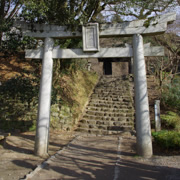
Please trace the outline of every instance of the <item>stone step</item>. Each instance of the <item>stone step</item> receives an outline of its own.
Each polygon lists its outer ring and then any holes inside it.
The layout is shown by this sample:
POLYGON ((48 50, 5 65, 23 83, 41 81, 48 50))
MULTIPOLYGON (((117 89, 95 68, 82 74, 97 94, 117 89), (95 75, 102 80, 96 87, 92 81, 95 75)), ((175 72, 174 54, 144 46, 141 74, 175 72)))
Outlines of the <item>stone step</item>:
POLYGON ((99 80, 99 82, 108 82, 121 81, 126 82, 124 81, 129 81, 129 80, 128 76, 127 78, 117 77, 109 77, 105 76, 105 77, 102 76, 99 80))
POLYGON ((95 111, 87 110, 86 113, 86 115, 103 116, 104 117, 131 117, 135 114, 131 113, 124 113, 120 112, 122 113, 117 113, 106 111, 102 112, 104 111, 95 111))
POLYGON ((115 100, 109 101, 111 100, 107 101, 109 100, 97 99, 91 98, 93 99, 90 99, 89 103, 93 103, 97 104, 98 103, 103 104, 101 103, 105 104, 109 104, 124 105, 132 105, 132 103, 131 102, 123 101, 118 101, 117 99, 115 100))
POLYGON ((112 103, 109 102, 108 104, 108 101, 103 103, 98 102, 94 101, 95 102, 89 102, 90 107, 91 106, 98 107, 108 107, 105 105, 112 106, 118 106, 118 108, 125 108, 126 109, 133 108, 132 105, 133 104, 129 104, 121 103, 123 104, 119 103, 114 103, 116 102, 112 103))
POLYGON ((104 100, 102 101, 108 101, 113 102, 111 101, 116 102, 114 101, 123 102, 132 102, 132 101, 129 97, 128 99, 124 98, 117 98, 103 97, 91 97, 91 100, 95 100, 93 101, 97 100, 95 101, 102 100, 100 101, 104 100))
POLYGON ((103 90, 104 92, 104 90, 109 91, 123 91, 128 90, 131 88, 127 85, 119 84, 120 85, 116 84, 112 85, 106 84, 108 85, 102 84, 97 84, 95 89, 98 91, 99 89, 99 91, 103 90))
POLYGON ((106 76, 101 76, 101 79, 106 79, 104 80, 110 79, 114 79, 112 78, 119 79, 124 79, 122 80, 129 78, 129 75, 118 76, 110 75, 104 75, 106 76))
POLYGON ((123 114, 121 113, 125 114, 124 113, 128 114, 129 113, 134 114, 134 111, 128 110, 130 111, 122 111, 118 109, 112 109, 114 108, 108 109, 103 110, 102 108, 96 109, 98 108, 95 108, 91 109, 93 108, 90 109, 86 108, 85 112, 98 112, 96 113, 100 112, 107 113, 107 112, 113 114, 111 113, 115 114, 113 113, 118 113, 123 114))
POLYGON ((120 77, 115 76, 117 77, 112 76, 110 77, 109 75, 109 78, 106 74, 106 76, 102 76, 100 79, 100 81, 106 81, 104 82, 113 81, 125 81, 129 79, 129 77, 122 77, 118 76, 120 77))
POLYGON ((105 83, 103 84, 108 83, 117 83, 121 82, 124 83, 128 82, 129 84, 129 80, 128 79, 124 80, 125 79, 121 79, 117 78, 119 79, 113 78, 106 79, 102 78, 99 80, 99 83, 105 83))
POLYGON ((127 99, 132 99, 131 95, 132 96, 131 94, 127 92, 126 94, 124 93, 118 94, 104 93, 95 93, 95 92, 90 96, 93 97, 105 97, 112 98, 127 99))
POLYGON ((100 91, 105 91, 103 90, 108 91, 122 91, 129 90, 129 87, 124 86, 116 87, 118 86, 112 87, 105 87, 97 86, 95 89, 95 90, 100 91))
POLYGON ((124 113, 134 113, 134 110, 132 109, 125 109, 111 108, 101 107, 103 108, 100 107, 88 106, 87 105, 86 110, 99 111, 104 111, 102 112, 106 111, 104 112, 108 111, 106 112, 110 111, 109 112, 124 113))
POLYGON ((108 130, 96 129, 82 128, 77 128, 76 131, 81 132, 93 134, 102 135, 119 135, 124 133, 124 131, 128 132, 129 130, 129 132, 132 131, 132 128, 122 128, 122 130, 108 130))
POLYGON ((95 129, 106 130, 116 130, 120 131, 126 129, 124 128, 128 129, 132 129, 132 125, 126 125, 126 124, 119 126, 114 126, 100 125, 85 124, 80 124, 79 123, 78 128, 87 128, 97 130, 95 129))
POLYGON ((128 87, 130 83, 127 81, 111 81, 107 82, 103 81, 101 81, 95 86, 98 87, 110 87, 108 88, 112 87, 110 88, 117 87, 121 87, 119 88, 124 87, 128 87))
POLYGON ((112 95, 113 94, 104 93, 106 94, 98 93, 93 93, 91 96, 91 98, 98 97, 104 97, 113 98, 126 99, 132 99, 130 95, 129 94, 125 96, 124 94, 112 95))
POLYGON ((123 103, 128 104, 132 104, 132 100, 131 102, 128 98, 128 100, 124 99, 112 98, 108 99, 108 97, 104 97, 104 99, 102 98, 98 99, 100 98, 90 98, 90 101, 88 102, 93 102, 104 103, 108 103, 106 102, 119 104, 123 103), (113 100, 110 100, 111 99, 113 100))
POLYGON ((132 106, 122 105, 117 104, 113 103, 115 104, 111 104, 105 103, 107 104, 99 103, 92 103, 94 102, 90 103, 89 102, 88 107, 90 106, 91 108, 92 106, 95 107, 108 108, 123 109, 133 109, 133 107, 132 106))
POLYGON ((110 121, 96 120, 91 120, 83 119, 79 121, 81 125, 82 124, 94 125, 99 126, 99 125, 114 126, 127 126, 131 125, 130 126, 134 125, 133 121, 126 121, 128 120, 120 121, 110 121))
POLYGON ((126 91, 113 91, 115 90, 109 91, 102 90, 100 91, 101 90, 97 91, 99 90, 94 90, 93 94, 94 93, 97 94, 101 94, 105 95, 109 94, 110 95, 122 95, 122 93, 124 97, 125 95, 128 96, 129 95, 129 91, 128 90, 126 91))
POLYGON ((133 121, 134 117, 132 116, 133 117, 122 116, 118 117, 104 116, 98 116, 85 114, 83 117, 83 119, 88 120, 95 120, 110 121, 127 121, 128 122, 133 121))
POLYGON ((78 126, 77 131, 96 134, 104 134, 102 135, 111 134, 119 134, 125 131, 130 131, 134 129, 134 115, 133 100, 131 90, 132 88, 128 79, 128 77, 119 77, 107 76, 101 78, 95 88, 93 93, 90 98, 88 105, 86 107, 83 118, 79 122, 78 126))
POLYGON ((103 93, 112 95, 110 94, 118 95, 122 95, 120 94, 127 95, 127 92, 129 92, 129 90, 112 90, 114 89, 110 90, 105 90, 107 89, 101 90, 96 90, 96 89, 92 92, 98 94, 103 93))
POLYGON ((97 84, 95 89, 98 91, 99 89, 99 91, 103 90, 104 92, 104 90, 111 91, 121 91, 130 90, 130 86, 129 85, 125 85, 121 83, 120 85, 114 84, 116 85, 112 85, 106 84, 108 85, 97 84))

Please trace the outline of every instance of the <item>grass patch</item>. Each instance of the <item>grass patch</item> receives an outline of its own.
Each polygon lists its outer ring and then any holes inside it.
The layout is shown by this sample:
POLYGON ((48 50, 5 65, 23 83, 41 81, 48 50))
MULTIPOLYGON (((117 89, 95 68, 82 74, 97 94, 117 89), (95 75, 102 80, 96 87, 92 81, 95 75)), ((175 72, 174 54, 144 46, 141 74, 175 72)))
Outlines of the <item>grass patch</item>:
POLYGON ((59 128, 63 130, 71 130, 77 123, 80 117, 81 116, 85 106, 88 101, 89 97, 93 90, 98 80, 98 75, 95 73, 84 70, 75 70, 77 71, 67 74, 63 74, 54 84, 54 90, 55 96, 53 97, 59 97, 59 102, 55 102, 54 104, 59 104, 60 111, 59 114, 59 118, 51 118, 51 127, 54 128, 59 128))
POLYGON ((161 99, 162 104, 166 110, 167 108, 173 110, 171 111, 175 111, 180 112, 180 76, 177 75, 172 81, 171 83, 167 82, 163 87, 163 91, 161 99))
POLYGON ((164 130, 157 132, 152 132, 152 136, 154 137, 155 143, 159 145, 162 149, 167 150, 179 150, 180 148, 180 132, 175 131, 171 131, 164 130))
POLYGON ((180 117, 177 113, 170 111, 169 111, 165 114, 161 115, 162 126, 164 129, 173 130, 180 131, 180 117))
POLYGON ((30 126, 28 130, 32 132, 35 131, 36 131, 36 124, 35 120, 31 126, 30 126))
POLYGON ((180 117, 177 113, 170 111, 169 111, 165 114, 161 115, 162 128, 164 129, 164 130, 157 132, 152 132, 152 136, 154 137, 155 146, 156 144, 160 149, 162 151, 167 151, 168 153, 172 153, 172 151, 179 151, 180 147, 180 117))

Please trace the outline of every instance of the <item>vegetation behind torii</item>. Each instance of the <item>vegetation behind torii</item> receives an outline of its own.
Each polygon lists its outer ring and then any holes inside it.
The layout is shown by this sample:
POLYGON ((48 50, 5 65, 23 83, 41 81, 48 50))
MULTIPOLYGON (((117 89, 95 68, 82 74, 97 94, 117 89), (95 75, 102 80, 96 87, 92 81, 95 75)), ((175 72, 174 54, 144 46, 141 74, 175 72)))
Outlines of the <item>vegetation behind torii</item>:
MULTIPOLYGON (((0 52, 2 53, 1 60, 2 61, 6 59, 11 67, 15 65, 14 63, 10 63, 10 57, 16 56, 18 52, 23 50, 28 47, 37 47, 37 42, 31 38, 27 37, 22 38, 21 34, 16 32, 12 27, 14 20, 20 19, 30 23, 45 23, 62 25, 66 25, 73 30, 77 28, 80 24, 84 24, 90 22, 97 22, 101 23, 110 22, 122 22, 127 17, 131 19, 144 19, 153 13, 158 14, 171 7, 177 6, 180 2, 175 0, 144 0, 69 0, 38 0, 40 1, 32 0, 0 0, 0 52)), ((178 74, 179 60, 180 56, 179 51, 179 38, 174 34, 167 34, 151 38, 152 45, 162 45, 166 47, 166 56, 162 58, 158 58, 150 63, 149 70, 153 70, 152 72, 155 76, 157 80, 162 94, 161 98, 163 106, 179 114, 180 108, 180 94, 180 82, 178 74)), ((21 115, 22 110, 18 109, 12 113, 14 106, 11 106, 7 109, 3 109, 8 102, 4 98, 7 92, 13 93, 13 98, 18 97, 23 102, 25 102, 25 108, 28 112, 28 107, 33 98, 32 96, 37 97, 38 93, 37 86, 39 86, 40 64, 37 60, 36 62, 30 62, 32 70, 23 69, 23 72, 17 72, 18 77, 11 79, 7 82, 2 82, 1 90, 1 97, 4 101, 1 101, 1 117, 10 118, 10 120, 4 124, 7 126, 14 126, 14 124, 9 124, 13 117, 12 114, 21 115), (36 76, 30 78, 32 74, 36 76), (9 87, 10 91, 5 88, 9 87), (15 87, 18 91, 14 91, 15 87), (8 111, 8 114, 3 113, 8 111)), ((54 62, 54 68, 55 72, 53 82, 53 104, 58 100, 58 95, 61 95, 61 104, 63 100, 67 102, 64 106, 64 114, 69 113, 69 108, 76 97, 71 96, 68 92, 75 90, 71 83, 68 84, 64 79, 68 80, 70 82, 75 81, 76 74, 82 75, 79 70, 85 67, 86 62, 82 61, 76 62, 72 60, 66 61, 60 60, 54 62)), ((81 46, 81 40, 76 39, 63 41, 63 47, 81 46)), ((88 79, 94 78, 94 85, 96 81, 95 75, 91 74, 88 79)), ((52 125, 56 127, 56 121, 54 120, 52 125)), ((2 71, 4 67, 2 65, 1 70, 2 71)), ((2 81, 2 73, 0 77, 2 81)), ((146 40, 149 42, 149 38, 146 40)))
POLYGON ((72 28, 76 28, 79 24, 83 24, 89 22, 110 22, 114 19, 118 21, 122 21, 122 17, 130 16, 132 20, 132 18, 140 19, 144 19, 153 13, 157 14, 171 7, 174 7, 178 5, 179 1, 173 0, 161 0, 163 1, 155 0, 145 0, 147 1, 139 0, 69 0, 38 0, 40 1, 32 0, 0 0, 0 45, 3 46, 2 41, 3 33, 6 34, 12 38, 12 32, 13 31, 9 32, 14 20, 18 18, 25 21, 33 23, 33 22, 54 24, 63 25, 68 25, 72 28))

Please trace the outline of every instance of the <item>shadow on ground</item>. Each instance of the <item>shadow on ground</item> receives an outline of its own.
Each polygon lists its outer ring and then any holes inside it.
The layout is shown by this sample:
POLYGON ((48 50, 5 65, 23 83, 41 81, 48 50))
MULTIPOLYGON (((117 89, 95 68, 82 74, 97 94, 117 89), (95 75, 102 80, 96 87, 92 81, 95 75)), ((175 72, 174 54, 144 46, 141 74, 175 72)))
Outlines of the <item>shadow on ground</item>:
POLYGON ((107 180, 111 179, 113 180, 117 179, 128 180, 145 180, 149 179, 153 180, 163 180, 167 179, 178 180, 180 176, 180 169, 174 167, 170 167, 164 163, 165 164, 158 165, 157 160, 153 158, 149 159, 145 159, 138 157, 133 149, 134 148, 134 143, 123 141, 123 149, 120 153, 120 157, 116 154, 119 154, 117 151, 117 140, 113 140, 112 138, 107 138, 99 137, 93 138, 89 137, 85 139, 79 139, 73 142, 62 152, 57 153, 54 158, 53 158, 46 164, 45 168, 40 171, 32 178, 33 180, 42 179, 80 179, 90 180, 91 179, 100 179, 107 180), (129 149, 131 145, 133 148, 129 149))

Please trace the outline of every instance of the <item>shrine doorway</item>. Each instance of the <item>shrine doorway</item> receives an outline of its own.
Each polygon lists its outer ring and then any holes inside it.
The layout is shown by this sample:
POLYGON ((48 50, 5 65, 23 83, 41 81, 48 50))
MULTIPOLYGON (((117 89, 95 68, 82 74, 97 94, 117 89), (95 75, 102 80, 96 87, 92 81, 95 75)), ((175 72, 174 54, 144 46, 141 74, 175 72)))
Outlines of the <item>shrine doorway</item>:
POLYGON ((132 73, 132 69, 131 58, 101 58, 97 60, 102 63, 103 63, 102 68, 102 74, 105 75, 121 76, 130 74, 132 73))
POLYGON ((108 60, 106 61, 104 61, 103 66, 103 71, 104 75, 112 75, 112 61, 108 60))

